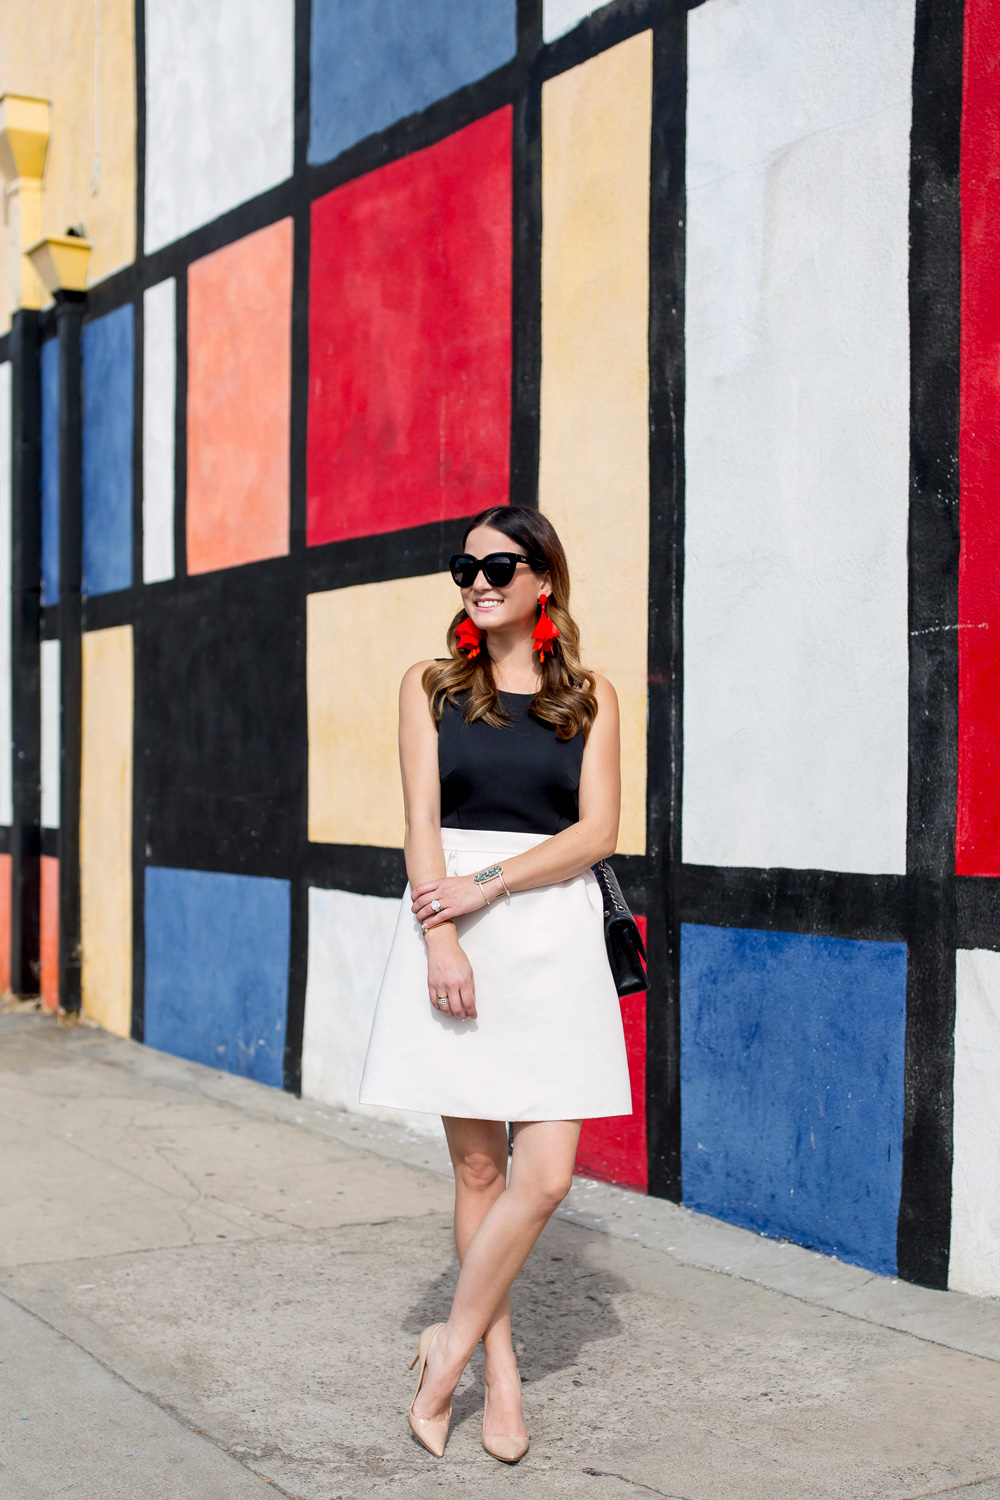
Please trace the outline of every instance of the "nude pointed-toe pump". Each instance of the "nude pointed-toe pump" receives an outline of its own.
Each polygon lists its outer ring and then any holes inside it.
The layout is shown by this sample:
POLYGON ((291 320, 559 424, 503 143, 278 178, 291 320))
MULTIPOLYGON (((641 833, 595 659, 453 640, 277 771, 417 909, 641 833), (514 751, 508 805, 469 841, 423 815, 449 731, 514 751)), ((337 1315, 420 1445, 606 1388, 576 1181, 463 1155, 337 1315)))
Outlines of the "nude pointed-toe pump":
POLYGON ((484 1414, 484 1427, 482 1435, 482 1445, 491 1456, 502 1462, 510 1464, 516 1463, 527 1453, 529 1446, 529 1437, 518 1435, 488 1435, 485 1431, 485 1411, 484 1414))
POLYGON ((482 1436, 482 1445, 487 1452, 499 1461, 510 1464, 516 1463, 527 1453, 529 1446, 529 1438, 521 1436, 488 1435, 484 1432, 482 1436))
POLYGON ((444 1324, 439 1323, 427 1327, 420 1336, 417 1353, 409 1366, 411 1370, 419 1363, 418 1383, 408 1415, 410 1429, 421 1444, 436 1457, 441 1458, 445 1451, 451 1415, 451 1406, 441 1417, 421 1418, 414 1415, 413 1407, 424 1381, 428 1354, 432 1343, 444 1324))

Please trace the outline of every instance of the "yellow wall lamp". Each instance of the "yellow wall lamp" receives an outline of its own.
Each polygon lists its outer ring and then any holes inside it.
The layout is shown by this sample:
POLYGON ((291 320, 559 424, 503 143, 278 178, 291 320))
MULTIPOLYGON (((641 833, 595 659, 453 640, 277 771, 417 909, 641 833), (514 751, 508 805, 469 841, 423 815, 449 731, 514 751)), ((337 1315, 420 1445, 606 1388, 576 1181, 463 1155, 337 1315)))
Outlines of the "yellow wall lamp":
POLYGON ((87 272, 92 242, 73 232, 64 235, 43 237, 26 248, 26 253, 44 288, 51 296, 75 298, 83 296, 87 287, 87 272))

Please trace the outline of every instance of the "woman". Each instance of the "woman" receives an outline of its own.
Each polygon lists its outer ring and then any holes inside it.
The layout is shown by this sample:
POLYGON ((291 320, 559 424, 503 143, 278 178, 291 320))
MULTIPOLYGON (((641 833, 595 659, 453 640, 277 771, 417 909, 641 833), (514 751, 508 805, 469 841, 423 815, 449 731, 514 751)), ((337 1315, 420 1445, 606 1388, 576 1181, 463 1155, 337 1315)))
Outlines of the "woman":
POLYGON ((405 856, 409 881, 379 995, 361 1088, 361 1102, 441 1114, 456 1175, 455 1238, 461 1270, 448 1320, 424 1330, 418 1345, 419 1378, 408 1421, 417 1439, 438 1458, 444 1453, 453 1391, 480 1338, 486 1351, 486 1394, 482 1442, 491 1456, 515 1463, 529 1448, 511 1332, 510 1288, 543 1227, 570 1188, 581 1120, 632 1112, 619 1004, 604 945, 601 897, 590 866, 615 850, 621 802, 617 697, 610 683, 579 665, 577 628, 568 611, 569 579, 565 555, 552 525, 538 512, 514 506, 488 509, 473 521, 451 566, 464 605, 448 629, 449 658, 418 663, 405 674, 400 692, 400 753, 406 815, 405 856), (508 1182, 508 1120, 513 1139, 508 1182))

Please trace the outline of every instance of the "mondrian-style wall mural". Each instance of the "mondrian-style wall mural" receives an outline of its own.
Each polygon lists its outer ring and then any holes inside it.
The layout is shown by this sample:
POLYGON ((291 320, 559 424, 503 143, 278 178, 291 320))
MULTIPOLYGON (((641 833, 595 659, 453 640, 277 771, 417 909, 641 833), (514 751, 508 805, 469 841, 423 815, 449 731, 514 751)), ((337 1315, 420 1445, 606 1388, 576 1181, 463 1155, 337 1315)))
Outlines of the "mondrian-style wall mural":
MULTIPOLYGON (((623 1001, 635 1113, 584 1126, 579 1169, 877 1271, 938 1287, 1000 1295, 1000 779, 1000 528, 994 496, 1000 476, 1000 40, 988 0, 620 0, 596 9, 584 0, 252 0, 224 9, 183 0, 116 4, 118 61, 107 135, 136 142, 96 209, 87 299, 16 313, 0 350, 0 741, 0 979, 51 1008, 75 1002, 113 1033, 333 1105, 352 1107, 403 873, 395 691, 406 665, 440 651, 455 592, 444 567, 465 519, 489 503, 539 504, 565 537, 587 660, 613 678, 622 699, 624 802, 617 870, 648 935, 650 991, 623 1001)), ((4 89, 69 98, 71 79, 14 78, 18 47, 0 65, 4 89)))

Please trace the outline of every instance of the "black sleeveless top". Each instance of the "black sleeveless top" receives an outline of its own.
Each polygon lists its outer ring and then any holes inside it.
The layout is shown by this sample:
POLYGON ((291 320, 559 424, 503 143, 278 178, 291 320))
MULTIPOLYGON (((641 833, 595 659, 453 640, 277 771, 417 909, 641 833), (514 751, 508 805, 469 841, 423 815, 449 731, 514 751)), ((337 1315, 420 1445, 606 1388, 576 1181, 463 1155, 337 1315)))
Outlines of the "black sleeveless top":
POLYGON ((479 720, 467 725, 461 707, 446 700, 438 726, 442 827, 546 834, 553 835, 579 820, 578 791, 585 737, 579 732, 570 740, 558 740, 555 730, 529 713, 532 694, 500 693, 503 709, 513 717, 513 723, 497 728, 479 720))

